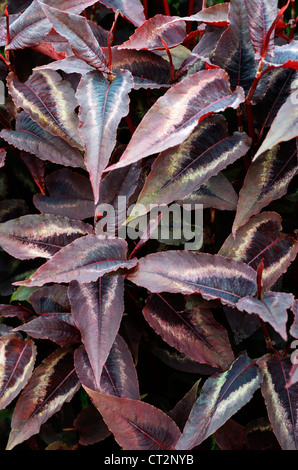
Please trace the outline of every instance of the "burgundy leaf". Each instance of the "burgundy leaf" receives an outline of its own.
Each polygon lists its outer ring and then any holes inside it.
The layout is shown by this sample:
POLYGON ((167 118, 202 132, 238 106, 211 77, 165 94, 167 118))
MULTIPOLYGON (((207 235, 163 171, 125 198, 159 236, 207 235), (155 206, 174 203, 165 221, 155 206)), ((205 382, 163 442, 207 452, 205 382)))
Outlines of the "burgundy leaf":
POLYGON ((33 200, 34 204, 40 212, 47 214, 52 214, 60 216, 68 217, 75 220, 81 220, 95 216, 94 215, 94 202, 92 189, 88 178, 87 178, 66 168, 55 171, 46 177, 45 181, 45 185, 48 192, 49 196, 37 194, 34 195, 33 200))
POLYGON ((169 413, 169 416, 173 419, 180 429, 183 429, 186 423, 189 414, 196 400, 197 396, 198 388, 200 381, 199 379, 185 395, 175 406, 169 413))
POLYGON ((32 176, 35 182, 42 194, 45 194, 45 162, 34 155, 27 152, 21 151, 20 153, 20 157, 28 169, 32 176))
POLYGON ((86 351, 83 346, 77 349, 75 353, 75 364, 78 375, 83 385, 94 391, 100 391, 106 394, 124 398, 139 399, 139 387, 137 375, 130 351, 121 336, 117 335, 114 343, 112 347, 108 358, 104 366, 100 384, 100 388, 98 388, 92 368, 86 351))
POLYGON ((33 341, 28 340, 24 340, 14 333, 8 333, 1 336, 0 341, 0 394, 0 409, 6 408, 26 385, 33 371, 37 351, 33 341))
POLYGON ((51 62, 48 64, 39 66, 33 69, 37 71, 48 70, 61 70, 66 73, 77 73, 83 75, 91 71, 94 71, 94 68, 83 60, 80 59, 73 55, 72 55, 64 59, 57 61, 51 62))
POLYGON ((5 317, 7 318, 12 317, 16 317, 20 320, 25 322, 28 318, 32 316, 32 312, 29 310, 20 306, 12 304, 0 304, 0 317, 5 317))
POLYGON ((292 141, 278 145, 269 150, 265 151, 258 159, 251 164, 246 175, 243 186, 239 194, 239 198, 236 215, 233 225, 233 232, 235 232, 248 221, 250 217, 257 214, 267 205, 273 200, 280 198, 287 192, 289 184, 298 171, 297 164, 297 148, 294 138, 292 141))
POLYGON ((68 287, 63 285, 58 285, 54 284, 55 285, 40 288, 31 293, 29 300, 35 312, 39 315, 51 315, 49 314, 57 315, 58 318, 64 319, 69 316, 71 311, 71 307, 67 293, 68 293, 68 287))
MULTIPOLYGON (((277 6, 278 0, 244 0, 245 7, 248 19, 251 39, 256 55, 256 59, 259 60, 262 55, 265 44, 266 36, 278 13, 277 6)), ((268 46, 266 51, 270 56, 274 56, 274 29, 273 29, 270 36, 268 46)))
POLYGON ((1 247, 11 255, 19 259, 27 259, 39 257, 46 258, 50 258, 62 248, 78 238, 92 233, 93 229, 91 225, 69 219, 65 217, 58 217, 51 215, 37 215, 27 215, 0 224, 0 241, 1 247))
POLYGON ((99 413, 96 408, 92 405, 88 405, 87 407, 82 409, 75 419, 74 422, 74 427, 79 435, 79 444, 84 445, 91 445, 102 441, 108 437, 111 434, 99 413))
POLYGON ((44 423, 55 413, 61 408, 64 403, 70 401, 79 388, 80 384, 76 375, 73 363, 73 354, 71 350, 67 348, 62 348, 56 350, 41 363, 34 371, 28 383, 21 393, 14 410, 11 425, 11 431, 6 450, 10 450, 22 442, 28 439, 39 432, 40 426, 44 423))
POLYGON ((133 79, 129 71, 123 71, 117 75, 111 82, 107 80, 95 70, 82 77, 76 95, 80 105, 80 129, 86 152, 85 159, 85 163, 89 173, 96 204, 98 202, 99 194, 99 187, 102 173, 108 162, 116 142, 116 132, 121 119, 128 114, 129 108, 129 99, 128 95, 133 85, 133 79))
POLYGON ((122 16, 123 16, 129 21, 136 26, 141 25, 146 19, 144 14, 144 10, 140 0, 100 0, 100 3, 104 4, 107 8, 111 8, 115 12, 118 10, 120 10, 122 16))
POLYGON ((1 168, 5 165, 6 151, 6 149, 5 151, 2 147, 0 150, 0 168, 1 168))
POLYGON ((79 134, 78 127, 79 123, 77 115, 74 111, 77 106, 74 91, 69 82, 61 78, 60 74, 52 70, 44 70, 39 72, 35 71, 24 84, 20 81, 11 73, 7 79, 8 90, 14 101, 17 107, 23 108, 39 126, 54 135, 63 138, 72 146, 82 149, 82 143, 79 134))
POLYGON ((224 311, 228 322, 232 330, 234 338, 235 343, 238 345, 244 340, 250 337, 253 333, 259 329, 261 325, 260 320, 258 316, 254 314, 248 315, 244 312, 242 312, 235 307, 224 306, 224 311))
POLYGON ((164 412, 147 403, 138 400, 134 400, 127 398, 122 398, 93 391, 84 386, 85 389, 90 396, 94 404, 102 416, 109 429, 113 434, 115 439, 123 450, 160 450, 164 451, 173 449, 180 435, 179 429, 171 418, 167 416, 164 412))
POLYGON ((26 280, 15 283, 15 285, 40 286, 50 282, 62 283, 76 280, 82 283, 86 283, 94 281, 105 274, 116 270, 120 268, 130 269, 136 266, 138 260, 132 260, 126 261, 127 243, 122 239, 108 239, 100 238, 95 235, 87 235, 69 244, 57 253, 26 280))
POLYGON ((227 130, 227 123, 224 117, 220 115, 212 115, 199 124, 186 140, 176 147, 163 151, 154 162, 151 168, 151 171, 139 196, 138 203, 145 205, 149 210, 150 204, 168 204, 175 200, 183 198, 197 189, 220 171, 248 152, 250 145, 250 138, 244 133, 235 132, 233 136, 229 136, 227 130))
POLYGON ((79 167, 84 168, 84 162, 79 150, 71 146, 63 139, 53 135, 43 129, 30 118, 31 117, 22 110, 17 116, 15 130, 2 130, 0 136, 10 144, 24 151, 34 154, 43 160, 48 160, 54 163, 66 166, 79 167))
POLYGON ((250 219, 246 224, 239 228, 234 236, 230 235, 226 240, 219 251, 220 255, 229 257, 243 261, 256 270, 262 258, 264 258, 264 268, 262 276, 263 286, 263 291, 268 290, 288 268, 297 255, 298 245, 295 239, 291 236, 282 233, 281 217, 276 212, 262 212, 262 213, 250 219))
POLYGON ((244 101, 243 89, 239 88, 233 93, 231 92, 227 75, 223 70, 204 70, 193 74, 175 85, 159 98, 146 114, 133 135, 131 140, 118 163, 108 168, 109 169, 122 167, 148 156, 179 144, 188 137, 200 121, 210 114, 222 111, 229 107, 236 108, 244 101))
POLYGON ((124 280, 122 276, 104 276, 99 278, 96 282, 81 284, 75 281, 71 282, 69 288, 69 296, 72 307, 72 314, 75 324, 80 331, 82 336, 82 341, 86 349, 95 377, 97 388, 100 389, 100 381, 103 369, 119 329, 124 309, 123 294, 123 284, 124 280))
POLYGON ((156 293, 167 292, 188 294, 199 293, 206 299, 220 299, 223 304, 235 305, 241 298, 247 295, 254 295, 256 291, 256 272, 249 266, 244 265, 246 264, 222 256, 203 253, 196 253, 188 251, 169 251, 150 254, 140 259, 137 268, 132 272, 127 274, 127 278, 136 284, 146 288, 152 292, 156 293))
POLYGON ((175 447, 178 450, 189 450, 201 443, 223 425, 223 424, 252 398, 254 392, 259 388, 261 380, 261 374, 254 362, 244 353, 233 363, 228 371, 209 378, 204 384, 201 392, 191 411, 181 437, 175 447))
POLYGON ((289 388, 286 388, 292 364, 289 358, 280 358, 278 354, 274 355, 269 354, 262 357, 257 361, 263 373, 264 377, 261 386, 261 391, 265 401, 269 417, 274 431, 282 450, 298 450, 297 415, 298 389, 297 384, 289 388))
POLYGON ((33 338, 44 339, 48 339, 54 342, 63 347, 72 344, 80 342, 81 336, 79 331, 75 327, 68 323, 62 320, 56 316, 50 315, 49 316, 43 315, 28 322, 14 329, 13 331, 23 331, 33 338))
MULTIPOLYGON (((34 0, 16 20, 10 25, 10 42, 7 48, 9 50, 22 49, 39 44, 51 30, 52 26, 44 14, 39 2, 34 0)), ((47 0, 47 5, 56 6, 61 10, 79 14, 86 8, 94 3, 94 0, 47 0)))
POLYGON ((294 81, 292 85, 294 89, 288 97, 286 101, 281 107, 278 112, 273 122, 267 135, 259 149, 254 157, 253 162, 262 154, 266 151, 272 149, 273 147, 281 142, 285 142, 295 138, 298 136, 297 129, 298 124, 297 105, 297 89, 294 88, 296 81, 294 81))
POLYGON ((143 313, 146 320, 155 331, 169 344, 196 361, 208 364, 216 368, 227 369, 234 360, 234 355, 231 348, 226 330, 219 323, 215 321, 211 311, 207 308, 194 307, 190 310, 178 311, 175 307, 175 297, 164 294, 162 295, 154 295, 148 299, 145 307, 143 313))
POLYGON ((217 444, 221 450, 243 450, 244 438, 244 426, 233 420, 230 419, 214 433, 214 438, 217 444))
POLYGON ((245 4, 243 0, 233 0, 229 5, 229 13, 228 17, 230 25, 224 32, 221 37, 211 58, 212 63, 224 69, 229 75, 231 86, 233 90, 238 86, 242 86, 247 94, 251 86, 256 75, 258 63, 255 60, 255 54, 250 36, 248 20, 246 13, 245 4))
POLYGON ((287 309, 290 308, 294 300, 294 296, 291 294, 280 292, 269 292, 260 300, 255 298, 245 297, 238 302, 236 306, 240 311, 245 311, 249 313, 257 314, 264 322, 268 322, 281 336, 287 342, 287 331, 286 326, 288 319, 287 309))
POLYGON ((237 194, 232 185, 222 172, 211 178, 205 183, 200 186, 200 188, 180 200, 175 200, 180 204, 190 204, 193 206, 196 204, 203 204, 205 209, 209 207, 221 210, 235 211, 237 207, 238 198, 237 194))
MULTIPOLYGON (((294 385, 298 386, 297 385, 298 379, 298 363, 292 365, 289 375, 289 379, 286 385, 286 390, 294 385)), ((296 356, 297 358, 297 355, 296 356)))
POLYGON ((72 13, 64 12, 40 2, 41 7, 57 32, 68 40, 74 53, 78 58, 82 59, 90 65, 103 72, 109 73, 110 71, 103 53, 100 46, 95 37, 90 26, 84 17, 72 13))
POLYGON ((267 62, 267 66, 277 68, 282 67, 291 68, 298 71, 298 61, 297 57, 298 51, 298 40, 292 40, 291 42, 282 46, 276 46, 274 50, 274 56, 272 60, 267 62))

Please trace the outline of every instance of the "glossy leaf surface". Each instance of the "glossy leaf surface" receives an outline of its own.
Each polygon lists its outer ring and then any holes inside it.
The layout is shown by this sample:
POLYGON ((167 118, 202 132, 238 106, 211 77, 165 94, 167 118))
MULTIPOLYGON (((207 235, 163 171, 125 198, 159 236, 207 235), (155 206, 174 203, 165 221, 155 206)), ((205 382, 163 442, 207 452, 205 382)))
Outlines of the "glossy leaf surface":
POLYGON ((100 3, 104 4, 108 8, 110 8, 114 11, 120 10, 122 16, 126 17, 125 18, 136 26, 138 26, 144 22, 146 18, 145 19, 143 7, 140 0, 100 0, 100 3))
POLYGON ((106 239, 100 238, 95 235, 87 235, 80 240, 76 240, 68 245, 44 264, 27 280, 19 282, 16 285, 41 286, 50 282, 62 283, 74 280, 83 283, 87 283, 96 280, 103 275, 112 271, 115 271, 120 268, 125 268, 129 269, 135 266, 137 262, 136 260, 125 261, 126 256, 127 244, 123 239, 106 239))
POLYGON ((289 358, 282 358, 268 354, 259 359, 258 363, 264 375, 264 378, 261 387, 261 391, 265 401, 269 417, 275 434, 283 450, 297 450, 298 446, 297 427, 297 406, 298 390, 297 385, 287 389, 286 384, 289 378, 289 373, 292 365, 289 358))
POLYGON ((11 425, 12 428, 6 450, 10 450, 33 435, 39 432, 40 426, 51 416, 60 409, 63 404, 71 399, 79 388, 80 384, 76 375, 73 363, 73 353, 68 349, 57 349, 40 364, 34 371, 28 383, 22 392, 15 407, 11 425))
POLYGON ((189 418, 185 426, 181 437, 175 447, 178 450, 188 450, 198 445, 202 442, 224 424, 230 417, 250 400, 254 392, 259 388, 261 380, 261 375, 255 363, 244 354, 233 363, 228 371, 209 378, 205 383, 199 396, 191 411, 189 418))
POLYGON ((222 111, 229 107, 236 108, 244 99, 243 89, 239 88, 232 94, 227 76, 223 70, 204 70, 191 75, 175 85, 156 101, 147 113, 137 128, 125 151, 117 164, 110 168, 120 168, 147 156, 162 151, 179 144, 188 137, 200 121, 210 114, 222 111))
POLYGON ((79 221, 74 221, 64 217, 58 217, 50 215, 26 215, 16 219, 10 220, 0 225, 0 243, 3 249, 13 256, 20 259, 27 259, 39 257, 46 258, 50 258, 62 248, 77 238, 92 233, 92 227, 79 221))
POLYGON ((241 298, 247 295, 254 295, 256 288, 256 273, 251 267, 247 266, 243 263, 216 255, 212 255, 205 253, 197 253, 186 251, 170 251, 166 252, 150 254, 143 258, 139 259, 138 265, 136 269, 127 275, 127 278, 139 286, 145 287, 152 292, 157 293, 165 292, 189 294, 196 293, 200 293, 205 299, 215 299, 219 298, 224 304, 234 305, 241 298))
POLYGON ((34 366, 37 352, 36 347, 33 341, 23 340, 18 334, 12 333, 1 335, 0 342, 0 405, 0 409, 6 408, 25 386, 31 376, 34 366))
POLYGON ((98 202, 99 194, 99 188, 102 172, 107 165, 116 141, 116 132, 121 118, 127 115, 129 110, 129 99, 128 95, 133 85, 133 81, 130 72, 124 71, 117 75, 112 82, 108 81, 98 72, 94 71, 82 77, 77 91, 76 96, 80 105, 80 130, 86 151, 85 158, 85 163, 89 173, 96 204, 98 202))

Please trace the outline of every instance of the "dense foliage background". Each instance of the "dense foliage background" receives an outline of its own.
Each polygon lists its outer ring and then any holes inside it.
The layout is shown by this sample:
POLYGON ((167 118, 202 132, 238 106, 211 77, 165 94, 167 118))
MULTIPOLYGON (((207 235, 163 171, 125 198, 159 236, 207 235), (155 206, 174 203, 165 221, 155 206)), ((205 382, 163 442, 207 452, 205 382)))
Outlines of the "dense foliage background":
POLYGON ((298 12, 294 1, 261 0, 201 1, 184 0, 24 1, 0 1, 1 79, 5 85, 5 99, 0 111, 0 449, 35 450, 133 450, 278 450, 297 449, 297 336, 297 105, 298 101, 296 20, 298 12), (116 231, 120 226, 119 195, 126 197, 130 205, 139 202, 149 211, 150 204, 203 204, 203 240, 194 251, 184 250, 184 240, 140 239, 102 238, 100 203, 110 204, 116 209, 116 231))

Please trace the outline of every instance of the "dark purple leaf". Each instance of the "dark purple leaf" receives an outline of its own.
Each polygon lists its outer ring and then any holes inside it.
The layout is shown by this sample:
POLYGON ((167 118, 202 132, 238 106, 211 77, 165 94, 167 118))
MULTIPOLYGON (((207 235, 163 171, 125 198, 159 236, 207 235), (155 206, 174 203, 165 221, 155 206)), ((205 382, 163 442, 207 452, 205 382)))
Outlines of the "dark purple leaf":
POLYGON ((51 215, 37 215, 27 215, 0 224, 0 244, 2 248, 12 256, 19 259, 29 259, 39 257, 46 258, 50 258, 62 248, 78 238, 92 233, 93 229, 91 225, 69 219, 65 217, 58 217, 51 215))
POLYGON ((135 400, 108 395, 93 391, 84 386, 85 389, 90 396, 94 404, 102 416, 109 429, 113 434, 116 441, 121 446, 123 450, 160 450, 158 451, 172 450, 180 436, 180 431, 172 419, 159 409, 149 404, 139 400, 135 400))
POLYGON ((146 288, 152 292, 156 293, 167 292, 188 294, 199 293, 206 299, 220 299, 223 304, 235 305, 241 298, 247 295, 254 295, 256 291, 256 272, 249 266, 244 265, 246 264, 222 256, 203 253, 196 253, 188 251, 169 251, 150 254, 140 259, 135 270, 127 274, 127 278, 136 284, 146 288))
POLYGON ((0 201, 0 223, 3 223, 7 221, 27 214, 28 212, 28 208, 25 201, 21 199, 8 199, 10 200, 3 199, 5 200, 0 201))
MULTIPOLYGON (((256 59, 259 60, 262 55, 263 49, 265 44, 266 36, 272 24, 276 18, 278 11, 277 6, 278 0, 244 0, 244 3, 249 24, 250 34, 251 39, 255 52, 256 59)), ((267 54, 274 57, 274 29, 273 29, 268 43, 267 54)))
POLYGON ((212 63, 222 68, 229 74, 231 86, 233 90, 238 86, 242 86, 247 94, 251 86, 257 71, 258 64, 255 60, 255 54, 250 36, 248 20, 246 12, 245 3, 241 0, 233 0, 229 5, 229 13, 228 18, 230 23, 229 27, 225 30, 221 37, 211 58, 212 63))
POLYGON ((123 276, 102 276, 95 282, 80 284, 75 281, 71 282, 69 288, 69 296, 72 308, 72 314, 75 324, 81 333, 83 343, 87 352, 95 377, 97 388, 100 389, 100 381, 103 369, 119 329, 124 309, 123 293, 124 281, 123 276))
POLYGON ((244 426, 233 420, 230 419, 214 433, 214 438, 217 444, 221 450, 243 450, 244 440, 244 426))
POLYGON ((169 413, 169 415, 175 422, 179 427, 182 431, 186 423, 189 414, 196 400, 197 396, 198 388, 200 381, 199 379, 185 395, 175 406, 169 413))
POLYGON ((20 157, 28 169, 32 176, 35 182, 42 194, 45 194, 45 170, 46 172, 45 165, 46 167, 45 161, 42 160, 34 155, 27 152, 21 151, 20 153, 20 157))
MULTIPOLYGON (((8 50, 22 49, 39 44, 51 30, 52 26, 51 24, 45 16, 39 2, 34 0, 22 14, 21 16, 14 21, 10 28, 10 42, 8 48, 8 50)), ((94 3, 94 0, 48 0, 46 4, 53 7, 57 7, 61 10, 79 14, 86 8, 94 3)))
POLYGON ((236 215, 233 225, 233 232, 235 232, 248 221, 250 217, 257 214, 267 205, 273 200, 280 198, 287 192, 289 184, 298 171, 297 162, 297 149, 295 139, 287 143, 283 143, 274 147, 270 150, 265 151, 256 161, 251 164, 246 175, 243 186, 239 194, 239 198, 236 215))
POLYGON ((292 364, 289 358, 281 358, 278 354, 274 355, 268 354, 258 360, 258 364, 261 369, 264 376, 261 386, 261 391, 265 401, 269 417, 274 431, 282 450, 298 450, 297 409, 298 399, 298 389, 297 384, 289 388, 286 388, 292 364))
POLYGON ((60 216, 68 217, 75 220, 82 220, 88 218, 93 217, 95 208, 92 189, 88 178, 87 178, 66 168, 53 172, 45 178, 45 185, 48 192, 49 196, 37 194, 34 195, 33 200, 34 204, 40 212, 47 214, 52 214, 60 216))
POLYGON ((239 301, 236 306, 240 311, 245 311, 250 314, 257 314, 264 322, 268 322, 281 336, 287 342, 287 331, 286 327, 288 319, 287 309, 290 308, 294 300, 294 296, 291 294, 280 292, 269 292, 260 300, 255 298, 247 297, 244 298, 239 301))
POLYGON ((180 200, 175 200, 180 204, 190 204, 193 206, 196 204, 203 204, 204 209, 210 207, 221 210, 235 211, 237 207, 238 196, 232 185, 222 172, 211 178, 205 183, 201 185, 199 189, 186 196, 180 200))
POLYGON ((49 316, 43 315, 28 322, 14 329, 13 331, 23 331, 33 338, 44 339, 48 339, 54 342, 63 347, 72 344, 80 342, 81 336, 79 331, 75 327, 68 323, 62 320, 56 316, 50 315, 49 316))
POLYGON ((74 73, 84 75, 89 72, 95 70, 92 66, 87 64, 86 62, 80 59, 73 55, 62 60, 51 62, 48 64, 37 67, 33 70, 39 71, 46 70, 61 70, 66 73, 74 73))
POLYGON ((118 10, 120 10, 122 16, 123 16, 129 21, 136 26, 141 25, 146 19, 144 15, 144 10, 140 0, 100 0, 100 3, 104 4, 107 8, 111 8, 115 12, 118 10))
POLYGON ((138 260, 132 260, 126 261, 127 243, 122 239, 108 239, 100 238, 95 235, 87 235, 69 244, 57 253, 26 280, 17 283, 14 285, 41 286, 50 282, 61 283, 68 282, 75 280, 82 283, 86 283, 94 281, 105 274, 116 270, 120 268, 130 269, 136 266, 138 260))
POLYGON ((96 408, 92 405, 88 405, 87 407, 82 409, 75 419, 74 422, 74 427, 79 435, 79 445, 91 445, 102 441, 108 437, 111 434, 99 413, 96 408))
POLYGON ((70 401, 79 388, 80 384, 75 371, 73 363, 73 353, 69 348, 58 349, 45 359, 34 371, 28 383, 21 393, 14 410, 11 425, 11 431, 6 450, 10 450, 22 442, 28 439, 39 432, 40 426, 44 423, 55 413, 61 408, 64 403, 70 401))
POLYGON ((254 362, 244 353, 233 363, 228 371, 209 378, 204 384, 201 392, 191 411, 181 437, 174 448, 177 450, 189 450, 200 444, 218 429, 251 399, 255 391, 259 388, 261 381, 261 374, 254 362))
POLYGON ((263 417, 252 421, 245 426, 242 433, 243 435, 243 443, 245 447, 245 450, 266 450, 264 451, 273 450, 281 450, 277 440, 273 432, 271 424, 267 417, 263 417))
POLYGON ((297 57, 298 51, 298 40, 292 40, 291 42, 285 45, 281 46, 276 46, 274 50, 274 57, 269 61, 267 62, 267 66, 277 68, 282 67, 291 68, 298 71, 298 61, 297 57))
POLYGON ((53 135, 43 129, 30 118, 31 117, 22 110, 17 116, 15 130, 2 130, 0 136, 10 144, 24 151, 34 154, 43 160, 48 160, 54 163, 66 166, 79 167, 84 168, 84 164, 83 159, 78 149, 71 146, 63 139, 53 135))
POLYGON ((57 32, 68 40, 75 55, 86 62, 90 65, 105 73, 109 73, 109 68, 102 50, 93 33, 92 30, 87 21, 84 17, 72 13, 64 12, 40 2, 40 5, 47 17, 57 32))
POLYGON ((236 308, 224 306, 224 310, 225 314, 233 333, 235 343, 238 345, 244 340, 250 337, 253 333, 259 329, 261 325, 260 320, 258 316, 254 314, 248 315, 242 312, 236 308))
POLYGON ((229 107, 236 108, 245 100, 242 88, 238 88, 234 93, 231 92, 227 75, 223 70, 215 70, 203 70, 193 74, 175 85, 159 98, 146 114, 137 128, 118 163, 108 168, 111 169, 122 167, 155 153, 160 152, 183 142, 203 119, 210 114, 222 111, 229 107))
POLYGON ((146 206, 149 210, 150 204, 168 204, 176 200, 187 196, 234 161, 244 155, 249 150, 251 141, 247 134, 243 133, 235 132, 233 136, 229 136, 227 128, 227 123, 224 117, 220 115, 212 115, 199 124, 186 140, 176 147, 163 151, 154 162, 151 168, 151 171, 139 196, 138 203, 146 206))
POLYGON ((29 300, 36 313, 39 315, 47 315, 52 314, 57 316, 62 319, 71 312, 71 307, 67 293, 69 287, 62 285, 57 285, 53 285, 44 287, 37 289, 30 295, 29 300))
POLYGON ((0 409, 3 409, 7 407, 25 386, 31 375, 33 370, 37 352, 34 342, 29 340, 24 340, 14 333, 8 333, 0 337, 0 369, 1 373, 0 378, 0 409))
POLYGON ((69 82, 63 80, 59 73, 52 70, 44 70, 39 72, 35 71, 24 84, 18 80, 15 75, 11 73, 7 79, 8 90, 14 101, 17 107, 21 108, 28 113, 35 122, 45 130, 54 135, 62 138, 68 142, 71 146, 82 149, 82 144, 78 129, 79 123, 78 118, 74 110, 77 106, 74 91, 69 82))
POLYGON ((263 286, 264 291, 270 288, 277 280, 288 268, 297 255, 298 245, 295 239, 291 236, 282 233, 281 217, 276 212, 264 212, 252 218, 244 225, 238 229, 234 237, 231 234, 226 240, 219 251, 220 255, 236 259, 241 260, 256 270, 263 257, 264 259, 264 268, 262 276, 263 286))
POLYGON ((85 163, 89 173, 96 204, 98 202, 99 194, 99 186, 103 170, 107 165, 112 152, 116 143, 116 132, 121 119, 128 114, 129 108, 129 99, 128 95, 133 85, 133 79, 129 71, 123 71, 117 75, 111 82, 107 80, 98 72, 94 71, 82 77, 76 94, 80 107, 79 117, 80 119, 80 129, 86 152, 85 157, 85 163))
POLYGON ((83 385, 94 391, 100 391, 106 394, 124 398, 139 399, 139 385, 136 370, 128 347, 123 339, 118 334, 112 347, 108 358, 105 364, 101 378, 100 388, 99 389, 96 383, 95 378, 87 353, 83 346, 78 349, 75 354, 75 364, 78 375, 83 385))
POLYGON ((29 310, 17 305, 11 304, 0 304, 0 317, 16 317, 20 320, 22 321, 26 321, 29 317, 33 315, 33 313, 29 310))
POLYGON ((208 364, 215 368, 219 368, 223 370, 227 369, 234 360, 234 355, 231 348, 226 330, 215 320, 211 312, 208 308, 195 307, 178 312, 175 303, 175 297, 164 294, 161 295, 154 295, 149 298, 143 310, 144 317, 153 329, 168 343, 179 351, 198 362, 208 364))

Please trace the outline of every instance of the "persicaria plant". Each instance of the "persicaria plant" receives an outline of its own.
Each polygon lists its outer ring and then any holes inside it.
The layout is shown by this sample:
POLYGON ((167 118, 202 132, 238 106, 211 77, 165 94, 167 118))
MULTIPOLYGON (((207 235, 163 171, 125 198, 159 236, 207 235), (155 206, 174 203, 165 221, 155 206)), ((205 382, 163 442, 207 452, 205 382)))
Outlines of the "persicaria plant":
POLYGON ((0 36, 1 45, 0 174, 0 264, 1 268, 0 343, 0 441, 2 449, 108 449, 167 451, 298 449, 297 409, 298 387, 297 211, 298 43, 295 35, 298 12, 294 0, 169 1, 111 0, 29 0, 20 2, 8 0, 1 3, 0 36))

